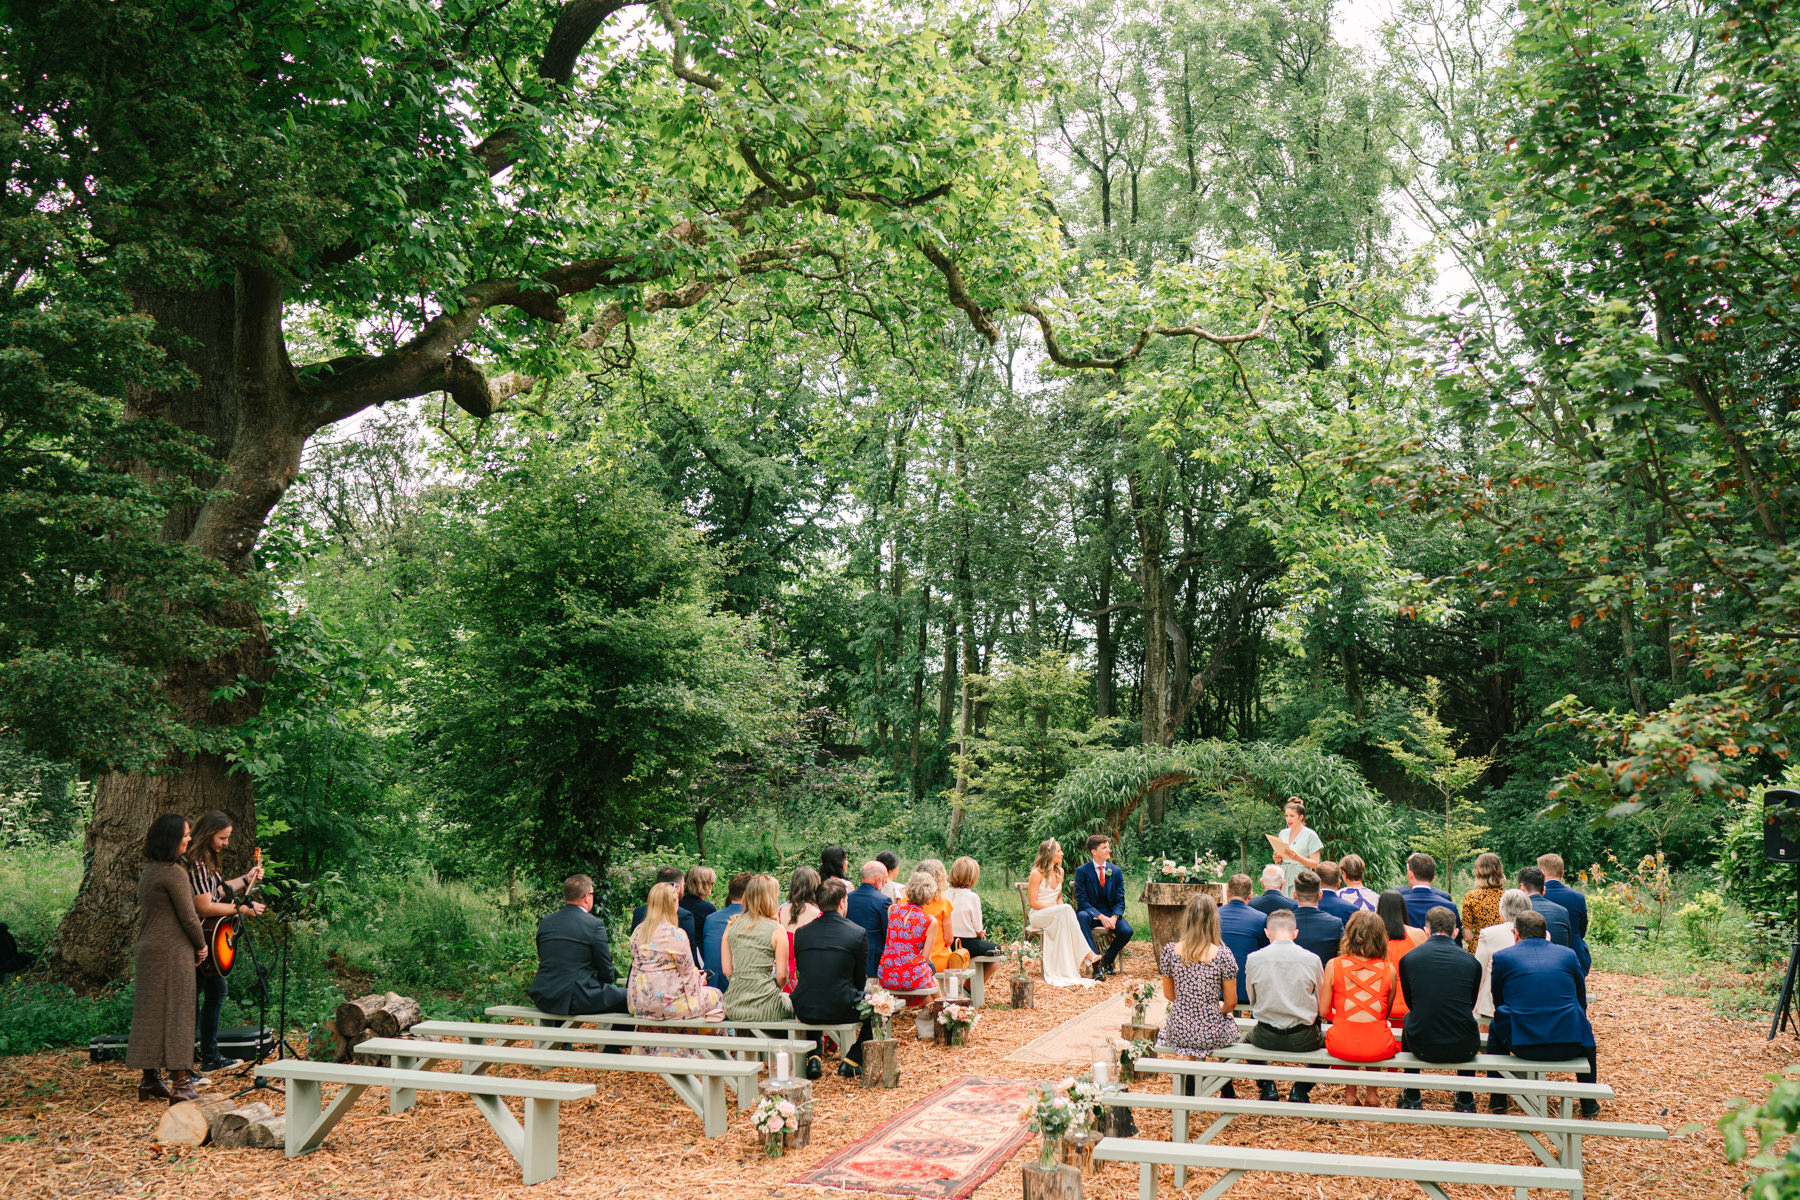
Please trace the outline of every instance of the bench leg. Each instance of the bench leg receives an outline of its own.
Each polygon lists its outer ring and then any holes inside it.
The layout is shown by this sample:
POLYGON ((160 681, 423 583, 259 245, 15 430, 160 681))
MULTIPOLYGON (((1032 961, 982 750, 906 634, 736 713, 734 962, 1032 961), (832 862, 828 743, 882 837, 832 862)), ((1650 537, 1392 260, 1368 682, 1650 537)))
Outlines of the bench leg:
POLYGON ((1216 1200, 1223 1195, 1246 1173, 1242 1171, 1229 1171, 1220 1179, 1203 1193, 1197 1200, 1216 1200))
POLYGON ((286 1154, 291 1158, 318 1148, 325 1138, 364 1091, 367 1085, 345 1085, 321 1112, 321 1084, 317 1081, 288 1080, 287 1112, 289 1117, 286 1127, 286 1154), (301 1119, 297 1122, 293 1119, 297 1114, 301 1119))
MULTIPOLYGON (((416 1089, 395 1087, 390 1089, 390 1114, 400 1114, 410 1109, 416 1102, 416 1089)), ((397 1054, 390 1057, 390 1066, 396 1070, 408 1070, 413 1069, 414 1058, 397 1054)))
POLYGON ((723 1136, 727 1130, 727 1106, 724 1078, 717 1076, 708 1076, 696 1081, 704 1088, 703 1121, 705 1136, 710 1138, 723 1136))
POLYGON ((1423 1180, 1414 1180, 1431 1200, 1453 1200, 1437 1183, 1423 1180))
POLYGON ((1145 1162, 1140 1165, 1139 1200, 1156 1200, 1157 1186, 1157 1169, 1154 1163, 1145 1162))
POLYGON ((531 1185, 554 1178, 558 1174, 559 1101, 552 1099, 526 1098, 524 1102, 523 1155, 520 1161, 524 1184, 531 1185))
MULTIPOLYGON (((1172 1142, 1176 1145, 1185 1144, 1188 1140, 1188 1127, 1189 1115, 1187 1110, 1177 1107, 1172 1114, 1172 1142)), ((1170 1077, 1174 1095, 1180 1097, 1184 1095, 1184 1074, 1172 1073, 1170 1077)), ((1179 1190, 1186 1186, 1186 1166, 1176 1165, 1174 1169, 1174 1185, 1179 1190)))
POLYGON ((1207 1144, 1219 1133, 1235 1120, 1235 1114, 1226 1113, 1219 1116, 1212 1122, 1210 1126, 1194 1139, 1194 1144, 1207 1144))
MULTIPOLYGON (((527 1139, 519 1122, 512 1114, 501 1097, 488 1095, 470 1095, 470 1099, 485 1118, 509 1154, 523 1169, 527 1160, 527 1139)), ((531 1103, 528 1098, 525 1102, 528 1117, 531 1103)), ((551 1163, 554 1168, 554 1156, 551 1163)))

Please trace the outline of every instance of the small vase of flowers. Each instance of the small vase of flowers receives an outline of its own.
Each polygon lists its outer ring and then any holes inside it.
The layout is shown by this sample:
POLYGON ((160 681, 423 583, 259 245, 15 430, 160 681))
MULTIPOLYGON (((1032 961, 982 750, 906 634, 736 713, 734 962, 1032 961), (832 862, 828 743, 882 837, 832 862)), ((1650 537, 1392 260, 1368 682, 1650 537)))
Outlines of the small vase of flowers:
POLYGON ((785 1097, 770 1095, 764 1097, 752 1114, 752 1125, 763 1137, 766 1157, 773 1158, 782 1157, 784 1134, 799 1130, 802 1115, 799 1106, 785 1097))
POLYGON ((980 1014, 969 1005, 946 1003, 939 1008, 936 1019, 943 1032, 943 1039, 948 1046, 961 1046, 965 1044, 969 1035, 980 1020, 980 1014))
POLYGON ((858 1006, 860 1015, 870 1019, 872 1037, 876 1040, 886 1040, 892 1037, 892 1018, 903 1006, 897 997, 877 985, 871 988, 858 1006))

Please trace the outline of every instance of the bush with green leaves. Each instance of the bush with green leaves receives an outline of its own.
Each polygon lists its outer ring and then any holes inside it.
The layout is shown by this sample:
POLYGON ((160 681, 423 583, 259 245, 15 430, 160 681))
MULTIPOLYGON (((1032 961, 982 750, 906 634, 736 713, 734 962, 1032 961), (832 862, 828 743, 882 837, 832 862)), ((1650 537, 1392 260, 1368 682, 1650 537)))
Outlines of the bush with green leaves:
POLYGON ((1716 891, 1703 890, 1677 911, 1677 919, 1684 937, 1696 952, 1703 955, 1716 954, 1720 948, 1721 935, 1728 914, 1724 900, 1716 891))
POLYGON ((0 1055, 28 1054, 57 1046, 84 1045, 97 1034, 124 1034, 130 1027, 134 990, 129 986, 94 995, 81 995, 63 985, 30 978, 17 978, 0 987, 0 1055))
POLYGON ((1586 941, 1609 945, 1618 943, 1622 937, 1625 925, 1626 910, 1623 904, 1608 892, 1595 888, 1587 893, 1587 899, 1590 918, 1586 941))
MULTIPOLYGON (((1794 926, 1796 899, 1796 867, 1787 863, 1771 863, 1764 858, 1764 791, 1773 781, 1749 789, 1744 799, 1732 805, 1720 843, 1718 865, 1724 883, 1724 895, 1744 909, 1754 923, 1768 927, 1790 930, 1794 926)), ((1781 776, 1779 787, 1800 787, 1800 766, 1792 766, 1781 776)))
POLYGON ((1800 1197, 1800 1143, 1791 1142, 1785 1152, 1778 1152, 1779 1143, 1800 1131, 1800 1067, 1791 1065, 1780 1075, 1766 1076, 1775 1085, 1769 1097, 1760 1104, 1743 1104, 1721 1116, 1717 1124, 1724 1138, 1727 1159, 1733 1163, 1745 1161, 1764 1172, 1744 1185, 1746 1200, 1795 1200, 1800 1197))

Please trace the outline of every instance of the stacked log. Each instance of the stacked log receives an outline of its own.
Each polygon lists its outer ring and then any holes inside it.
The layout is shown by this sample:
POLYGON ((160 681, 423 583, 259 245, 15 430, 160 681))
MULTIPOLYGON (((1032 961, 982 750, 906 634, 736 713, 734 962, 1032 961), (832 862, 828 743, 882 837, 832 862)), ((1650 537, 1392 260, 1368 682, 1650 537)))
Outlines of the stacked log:
POLYGON ((248 1129, 254 1123, 270 1120, 275 1114, 266 1104, 253 1103, 224 1113, 212 1123, 212 1144, 222 1148, 242 1148, 248 1146, 248 1129))
POLYGON ((416 999, 390 992, 383 994, 370 994, 339 1004, 327 1029, 334 1038, 334 1060, 340 1062, 356 1062, 375 1063, 380 1061, 374 1057, 355 1054, 355 1046, 368 1037, 397 1037, 422 1019, 421 1007, 416 999))
POLYGON ((158 1143, 200 1146, 211 1140, 214 1121, 239 1105, 229 1097, 221 1095, 207 1095, 194 1100, 173 1104, 163 1113, 153 1137, 158 1143))

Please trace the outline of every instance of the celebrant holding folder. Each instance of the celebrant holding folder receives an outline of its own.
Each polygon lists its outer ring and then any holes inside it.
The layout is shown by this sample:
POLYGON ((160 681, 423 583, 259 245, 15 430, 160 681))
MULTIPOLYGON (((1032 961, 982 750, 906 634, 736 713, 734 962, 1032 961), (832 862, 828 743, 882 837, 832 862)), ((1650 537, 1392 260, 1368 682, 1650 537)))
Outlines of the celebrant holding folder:
POLYGON ((1305 804, 1295 795, 1287 799, 1285 806, 1286 828, 1279 834, 1266 834, 1273 857, 1282 867, 1284 874, 1283 893, 1292 897, 1295 880, 1301 870, 1317 869, 1322 855, 1322 841, 1316 832, 1305 825, 1305 804))

